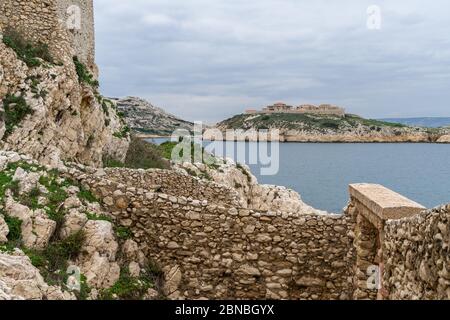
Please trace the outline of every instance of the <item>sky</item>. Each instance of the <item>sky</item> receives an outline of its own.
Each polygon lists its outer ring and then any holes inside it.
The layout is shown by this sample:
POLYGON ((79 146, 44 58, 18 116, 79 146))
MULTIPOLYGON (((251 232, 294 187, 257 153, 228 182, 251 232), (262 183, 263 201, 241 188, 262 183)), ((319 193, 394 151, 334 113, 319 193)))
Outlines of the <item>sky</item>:
POLYGON ((446 0, 343 0, 337 1, 319 0, 94 0, 96 25, 96 59, 100 69, 101 90, 104 95, 113 97, 136 96, 144 98, 153 104, 187 120, 214 123, 253 107, 257 109, 281 101, 291 105, 328 103, 345 107, 348 112, 371 118, 437 116, 450 116, 450 2, 446 0), (367 10, 375 4, 380 11, 367 10))

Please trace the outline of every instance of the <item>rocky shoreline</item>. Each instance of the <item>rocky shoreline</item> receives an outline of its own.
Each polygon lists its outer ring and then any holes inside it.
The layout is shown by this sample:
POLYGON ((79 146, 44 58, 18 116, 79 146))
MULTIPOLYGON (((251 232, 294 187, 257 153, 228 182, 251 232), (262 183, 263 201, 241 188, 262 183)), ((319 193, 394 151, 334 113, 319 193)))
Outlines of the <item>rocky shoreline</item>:
POLYGON ((400 124, 386 122, 375 120, 365 119, 355 115, 347 115, 343 117, 338 117, 326 115, 289 115, 276 113, 269 115, 239 115, 223 121, 216 125, 215 130, 206 130, 204 138, 208 140, 247 141, 268 141, 291 142, 320 143, 450 143, 450 128, 437 128, 412 127, 400 124), (221 135, 216 134, 218 129, 221 135), (227 136, 229 132, 233 133, 227 136))

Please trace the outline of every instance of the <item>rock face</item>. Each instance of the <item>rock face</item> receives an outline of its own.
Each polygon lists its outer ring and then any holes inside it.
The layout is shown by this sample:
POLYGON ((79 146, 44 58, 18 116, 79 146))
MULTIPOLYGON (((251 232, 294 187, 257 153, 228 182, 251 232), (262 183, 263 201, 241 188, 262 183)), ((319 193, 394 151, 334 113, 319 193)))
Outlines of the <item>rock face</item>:
MULTIPOLYGON (((248 115, 242 114, 226 120, 217 124, 217 128, 223 132, 230 129, 242 129, 249 132, 245 134, 238 134, 235 139, 244 141, 246 140, 251 141, 264 140, 263 136, 258 137, 258 130, 276 129, 280 130, 279 141, 284 142, 343 142, 350 143, 365 142, 369 143, 378 142, 436 142, 443 136, 450 134, 450 129, 443 128, 430 130, 422 127, 410 127, 405 125, 385 122, 377 120, 371 120, 348 114, 344 117, 324 116, 308 114, 300 115, 287 115, 283 114, 261 115, 248 115)), ((212 131, 205 133, 205 139, 219 139, 214 136, 212 131)), ((444 138, 441 142, 447 142, 444 138)))
POLYGON ((120 273, 120 268, 117 262, 115 262, 118 249, 118 244, 115 239, 112 223, 106 221, 88 221, 83 229, 86 239, 83 245, 82 251, 82 255, 78 258, 77 263, 80 267, 82 271, 86 276, 88 284, 96 288, 106 288, 110 287, 119 279, 120 273))
POLYGON ((28 115, 18 123, 9 135, 5 136, 4 122, 3 116, 0 122, 2 129, 0 147, 5 150, 12 150, 27 154, 44 163, 56 165, 62 161, 73 161, 101 167, 103 155, 123 160, 128 147, 128 140, 126 136, 118 138, 117 134, 123 130, 124 124, 117 114, 112 103, 100 103, 101 98, 94 87, 84 84, 80 84, 74 63, 70 58, 65 59, 63 66, 53 65, 44 65, 31 68, 18 58, 14 51, 0 41, 0 63, 2 75, 0 79, 0 107, 14 110, 18 106, 10 102, 20 99, 29 107, 30 111, 28 115))
POLYGON ((16 250, 15 252, 10 254, 0 253, 0 300, 70 300, 75 299, 73 295, 67 292, 62 291, 60 288, 50 286, 44 282, 44 280, 37 269, 32 265, 30 260, 21 250, 16 250))
POLYGON ((444 135, 440 137, 437 141, 439 143, 450 143, 450 134, 446 134, 448 135, 444 135))
POLYGON ((248 166, 234 163, 232 159, 218 159, 221 163, 212 167, 202 164, 192 164, 190 163, 176 164, 175 169, 187 173, 193 173, 199 177, 208 177, 213 181, 217 183, 228 187, 237 191, 240 198, 239 202, 242 207, 262 211, 271 211, 276 212, 278 211, 296 213, 325 213, 309 206, 302 201, 300 195, 296 192, 285 187, 269 185, 260 185, 248 166))
POLYGON ((182 120, 173 115, 169 114, 162 109, 154 106, 147 101, 134 97, 129 97, 121 99, 116 99, 117 107, 119 111, 123 112, 126 121, 129 127, 144 134, 163 135, 171 135, 176 129, 184 129, 189 131, 193 131, 193 123, 182 120))

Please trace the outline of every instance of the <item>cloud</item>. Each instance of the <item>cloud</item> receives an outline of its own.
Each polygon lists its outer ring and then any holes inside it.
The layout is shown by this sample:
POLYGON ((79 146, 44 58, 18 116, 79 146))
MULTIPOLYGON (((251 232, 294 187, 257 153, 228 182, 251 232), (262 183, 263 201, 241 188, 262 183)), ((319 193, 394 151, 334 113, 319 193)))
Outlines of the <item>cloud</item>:
POLYGON ((102 89, 105 94, 113 96, 135 95, 144 97, 174 113, 192 120, 216 121, 240 112, 249 107, 259 107, 281 99, 292 104, 324 102, 340 104, 352 112, 371 117, 381 117, 393 115, 416 116, 428 115, 449 116, 450 52, 448 13, 450 2, 442 0, 430 1, 418 0, 377 1, 382 13, 382 30, 372 32, 366 28, 367 7, 374 3, 364 0, 344 0, 339 2, 294 0, 250 0, 245 2, 236 0, 192 0, 188 1, 138 0, 127 2, 116 0, 96 0, 97 59, 101 72, 102 89))
POLYGON ((149 26, 165 26, 176 25, 176 21, 170 17, 166 15, 162 14, 146 14, 142 19, 145 24, 149 26))

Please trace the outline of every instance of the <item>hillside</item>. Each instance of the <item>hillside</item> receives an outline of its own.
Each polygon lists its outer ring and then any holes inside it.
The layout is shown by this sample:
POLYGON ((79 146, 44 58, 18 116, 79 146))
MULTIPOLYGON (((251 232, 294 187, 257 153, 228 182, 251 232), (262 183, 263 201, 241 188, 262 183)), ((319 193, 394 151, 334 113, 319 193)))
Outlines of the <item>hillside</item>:
POLYGON ((129 97, 121 99, 112 99, 116 101, 118 110, 123 114, 125 120, 130 128, 143 134, 160 135, 171 135, 174 130, 179 129, 184 129, 192 131, 193 123, 180 119, 173 115, 166 112, 162 109, 154 106, 144 99, 133 97, 129 97))
POLYGON ((274 113, 276 114, 262 114, 252 115, 244 114, 238 115, 217 124, 217 128, 223 131, 230 129, 257 130, 262 130, 279 129, 281 136, 279 140, 289 142, 382 142, 438 142, 443 137, 449 134, 450 130, 446 129, 430 129, 418 127, 411 127, 403 124, 362 118, 356 115, 348 114, 344 117, 340 117, 328 115, 298 114, 274 113))
POLYGON ((382 121, 401 123, 402 124, 412 126, 417 126, 433 128, 445 127, 449 127, 450 125, 450 117, 418 117, 416 118, 393 118, 379 119, 382 121))

